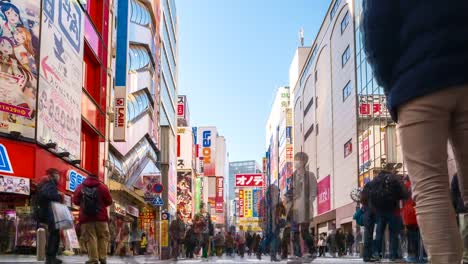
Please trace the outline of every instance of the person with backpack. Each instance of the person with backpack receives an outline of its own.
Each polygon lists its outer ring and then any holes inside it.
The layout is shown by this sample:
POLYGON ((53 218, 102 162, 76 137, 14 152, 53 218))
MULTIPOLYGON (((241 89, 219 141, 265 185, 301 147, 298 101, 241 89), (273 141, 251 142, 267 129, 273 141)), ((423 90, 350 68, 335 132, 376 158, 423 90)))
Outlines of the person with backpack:
POLYGON ((111 195, 106 185, 100 181, 97 176, 90 174, 85 180, 75 191, 73 197, 73 203, 80 207, 79 218, 82 234, 87 247, 88 255, 88 260, 85 264, 107 264, 107 253, 110 235, 108 224, 109 219, 107 209, 113 202, 111 195))
POLYGON ((40 223, 46 224, 48 228, 48 234, 46 246, 46 264, 58 264, 63 262, 59 259, 57 259, 57 254, 59 249, 60 239, 60 230, 56 228, 52 209, 51 202, 62 202, 63 198, 59 192, 57 186, 60 179, 60 175, 58 170, 54 168, 49 168, 46 172, 47 175, 42 178, 38 186, 38 190, 34 212, 34 218, 40 223))
POLYGON ((399 248, 399 236, 402 226, 402 221, 400 213, 400 201, 408 199, 409 195, 406 188, 403 184, 401 177, 390 172, 382 171, 370 182, 372 182, 369 199, 369 205, 376 214, 377 225, 375 242, 376 244, 376 250, 379 256, 382 258, 384 233, 388 225, 389 228, 390 246, 390 260, 394 261, 399 258, 398 250, 399 248))
POLYGON ((363 0, 362 25, 364 47, 368 62, 372 66, 376 83, 382 87, 387 98, 386 102, 393 120, 398 123, 399 135, 404 160, 413 185, 413 197, 417 205, 416 210, 423 239, 432 263, 443 264, 461 263, 462 259, 463 243, 456 223, 454 210, 450 205, 449 180, 447 161, 448 152, 447 147, 449 140, 453 147, 465 204, 468 204, 468 73, 468 24, 465 17, 468 12, 468 1, 464 0, 441 1, 437 0, 363 0))
POLYGON ((360 201, 361 207, 357 209, 357 210, 353 218, 355 218, 358 225, 364 226, 365 230, 364 232, 363 255, 363 262, 374 262, 378 261, 378 258, 374 257, 374 241, 373 237, 375 228, 376 217, 375 210, 370 207, 369 198, 372 187, 372 182, 367 182, 360 194, 360 201))

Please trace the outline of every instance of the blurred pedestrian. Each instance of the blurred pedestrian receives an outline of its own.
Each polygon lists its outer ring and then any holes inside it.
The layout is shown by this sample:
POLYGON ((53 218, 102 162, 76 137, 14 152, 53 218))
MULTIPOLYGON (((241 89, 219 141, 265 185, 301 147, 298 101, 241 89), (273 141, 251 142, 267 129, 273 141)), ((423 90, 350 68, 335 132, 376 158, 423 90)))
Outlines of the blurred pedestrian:
POLYGON ((109 227, 110 241, 110 247, 109 252, 110 250, 110 255, 114 255, 115 253, 116 244, 117 234, 117 229, 115 221, 115 217, 111 216, 108 223, 109 227))
POLYGON ((241 258, 244 258, 245 250, 245 246, 246 240, 245 236, 246 236, 245 232, 243 229, 243 225, 239 226, 239 230, 237 234, 236 239, 238 253, 241 258))
POLYGON ((418 222, 431 262, 441 264, 458 263, 462 260, 463 244, 456 222, 454 209, 450 206, 449 181, 447 162, 447 145, 449 140, 454 150, 464 201, 468 203, 468 183, 468 165, 468 77, 466 73, 468 69, 468 35, 463 33, 468 31, 468 23, 465 22, 468 11, 468 0, 454 0, 444 4, 438 0, 413 1, 401 0, 365 0, 362 21, 364 45, 368 61, 373 69, 376 82, 384 91, 392 118, 399 123, 400 140, 403 154, 412 184, 418 222))
POLYGON ((336 249, 339 257, 342 257, 345 253, 346 244, 345 246, 346 241, 346 237, 342 229, 340 228, 338 228, 336 232, 335 238, 336 244, 336 249))
POLYGON ((169 229, 171 241, 171 247, 172 256, 173 260, 177 260, 180 254, 180 248, 183 243, 185 234, 185 224, 181 215, 180 211, 176 211, 176 219, 173 220, 170 225, 169 229))
MULTIPOLYGON (((54 168, 51 168, 46 171, 47 174, 40 182, 38 186, 38 201, 39 209, 36 216, 39 222, 42 223, 47 224, 48 228, 48 234, 46 246, 46 264, 54 264, 63 263, 57 257, 60 241, 60 230, 55 227, 54 215, 51 206, 51 202, 62 202, 63 198, 59 192, 57 186, 60 180, 60 175, 58 170, 54 168)), ((8 232, 7 230, 3 230, 3 232, 8 232)))
POLYGON ((315 247, 314 238, 310 231, 309 233, 308 223, 305 223, 301 224, 301 232, 302 238, 306 245, 307 246, 309 255, 312 256, 315 254, 315 247))
POLYGON ((146 234, 144 233, 142 233, 141 237, 140 248, 139 255, 145 255, 147 251, 147 247, 148 243, 147 241, 146 234))
POLYGON ((190 259, 194 258, 194 252, 196 245, 197 242, 195 233, 194 232, 193 226, 192 226, 188 228, 185 234, 184 240, 184 244, 186 251, 186 258, 190 259))
POLYGON ((217 257, 221 257, 222 256, 225 245, 225 240, 224 236, 220 230, 215 236, 214 238, 214 242, 215 246, 216 254, 217 257))
POLYGON ((130 239, 132 255, 134 256, 138 255, 140 251, 139 249, 141 242, 141 233, 139 227, 138 229, 138 225, 137 220, 134 220, 133 224, 132 222, 132 227, 130 235, 130 239))
POLYGON ((282 237, 281 240, 281 259, 287 259, 289 255, 289 248, 291 241, 291 229, 289 224, 287 224, 283 231, 282 237))
POLYGON ((321 233, 318 240, 319 253, 319 257, 323 257, 325 256, 327 240, 326 233, 321 233))
POLYGON ((232 256, 233 251, 235 247, 235 242, 231 232, 228 232, 225 239, 226 255, 228 256, 232 256))
POLYGON ((355 238, 352 231, 349 231, 346 236, 346 240, 347 254, 351 256, 353 253, 353 247, 355 242, 355 238))
POLYGON ((113 202, 110 192, 106 185, 95 175, 90 174, 85 180, 75 191, 73 197, 73 203, 78 206, 80 206, 79 219, 81 227, 81 232, 85 242, 88 254, 88 260, 85 264, 106 264, 110 236, 108 224, 109 219, 107 209, 113 202))
POLYGON ((251 256, 251 252, 252 252, 251 248, 253 240, 253 236, 252 232, 248 229, 248 231, 246 233, 246 245, 248 249, 247 251, 247 255, 250 256, 251 256))

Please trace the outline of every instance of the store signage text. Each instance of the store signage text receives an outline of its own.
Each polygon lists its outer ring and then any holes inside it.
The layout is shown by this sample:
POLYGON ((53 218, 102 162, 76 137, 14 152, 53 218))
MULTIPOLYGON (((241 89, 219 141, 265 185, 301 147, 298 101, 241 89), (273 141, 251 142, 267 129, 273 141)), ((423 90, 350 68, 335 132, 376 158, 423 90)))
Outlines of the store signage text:
POLYGON ((74 192, 79 185, 83 183, 86 178, 86 176, 84 176, 73 170, 68 170, 67 175, 67 190, 74 192))
POLYGON ((261 174, 238 174, 234 176, 236 180, 235 185, 237 187, 262 187, 264 182, 263 181, 263 175, 261 174))
POLYGON ((131 206, 127 206, 127 208, 126 213, 135 217, 139 217, 139 212, 138 208, 131 206))
POLYGON ((6 147, 2 144, 0 144, 0 172, 7 173, 14 173, 13 170, 12 164, 11 164, 8 153, 6 147))
POLYGON ((211 131, 204 131, 203 134, 203 139, 202 144, 203 148, 202 151, 203 159, 204 163, 211 163, 211 131))
POLYGON ((114 202, 114 212, 121 215, 125 216, 126 215, 126 211, 124 207, 123 206, 119 204, 114 202))

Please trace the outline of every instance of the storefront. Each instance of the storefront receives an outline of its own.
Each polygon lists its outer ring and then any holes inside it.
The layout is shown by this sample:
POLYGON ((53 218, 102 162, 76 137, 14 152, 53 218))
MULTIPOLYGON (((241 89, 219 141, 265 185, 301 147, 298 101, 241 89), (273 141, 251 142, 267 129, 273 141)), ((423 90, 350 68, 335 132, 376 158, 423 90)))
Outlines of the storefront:
POLYGON ((59 192, 64 193, 64 203, 72 209, 77 220, 78 215, 77 208, 73 206, 71 202, 74 191, 78 185, 82 183, 88 174, 82 170, 68 163, 60 158, 37 145, 32 143, 11 140, 4 138, 0 138, 0 230, 8 230, 8 232, 0 232, 0 241, 2 245, 0 249, 0 253, 9 252, 14 252, 30 254, 34 254, 36 245, 36 223, 32 216, 32 209, 31 205, 35 197, 37 190, 37 186, 41 180, 46 174, 46 170, 50 168, 55 168, 59 171, 61 176, 58 185, 59 192))

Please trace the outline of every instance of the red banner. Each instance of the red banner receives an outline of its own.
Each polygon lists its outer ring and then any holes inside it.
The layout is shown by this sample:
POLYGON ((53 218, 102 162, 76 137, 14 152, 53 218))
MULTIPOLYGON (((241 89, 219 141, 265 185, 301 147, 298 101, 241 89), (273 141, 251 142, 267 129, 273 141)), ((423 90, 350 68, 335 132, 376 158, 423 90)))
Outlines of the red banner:
POLYGON ((234 176, 236 177, 235 187, 263 187, 264 180, 262 179, 264 178, 262 174, 238 174, 234 176))
POLYGON ((239 190, 239 208, 238 213, 239 217, 244 217, 244 192, 243 190, 239 190))
POLYGON ((223 213, 224 203, 224 178, 222 177, 217 177, 216 188, 216 213, 223 213))
POLYGON ((319 182, 317 187, 318 193, 318 197, 317 201, 318 205, 317 207, 317 211, 319 215, 324 213, 330 210, 331 208, 331 203, 330 182, 330 175, 329 175, 323 179, 319 182))

